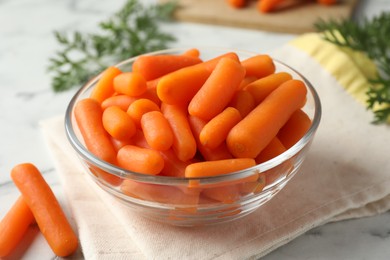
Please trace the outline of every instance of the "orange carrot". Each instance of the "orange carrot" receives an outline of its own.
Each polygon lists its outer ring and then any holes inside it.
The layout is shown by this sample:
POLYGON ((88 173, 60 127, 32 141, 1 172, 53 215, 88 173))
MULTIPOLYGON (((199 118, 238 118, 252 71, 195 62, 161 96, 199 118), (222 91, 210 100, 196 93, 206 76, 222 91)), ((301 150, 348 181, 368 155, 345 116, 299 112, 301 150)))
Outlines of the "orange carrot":
POLYGON ((193 163, 187 166, 185 172, 185 177, 189 178, 204 177, 216 176, 230 173, 246 169, 255 166, 256 164, 255 160, 251 158, 236 158, 232 159, 229 159, 213 161, 205 161, 201 162, 193 163))
POLYGON ((240 90, 244 89, 247 85, 257 80, 258 78, 254 76, 247 76, 249 77, 245 77, 240 84, 239 89, 240 90))
POLYGON ((259 154, 255 159, 258 164, 262 163, 271 159, 281 154, 286 151, 286 149, 279 139, 276 137, 274 137, 271 141, 259 154))
POLYGON ((228 107, 223 111, 217 115, 208 122, 206 124, 201 131, 199 137, 200 142, 206 147, 211 148, 209 149, 214 149, 221 145, 225 140, 228 134, 232 127, 238 123, 241 119, 240 112, 236 109, 232 107, 228 107))
POLYGON ((25 201, 32 212, 40 230, 55 254, 62 257, 68 256, 75 252, 78 247, 78 239, 67 219, 61 207, 52 191, 37 168, 33 164, 27 163, 16 165, 12 170, 11 175, 12 179, 22 194, 25 201))
POLYGON ((169 149, 173 143, 174 137, 172 129, 168 121, 160 111, 153 111, 146 113, 142 116, 141 121, 141 127, 143 131, 146 140, 150 147, 156 150, 161 150, 161 151, 169 149))
POLYGON ((118 165, 123 168, 132 171, 145 174, 156 175, 160 173, 164 166, 164 161, 162 157, 158 151, 150 149, 140 147, 132 145, 127 145, 123 147, 118 151, 118 165))
POLYGON ((163 103, 161 106, 162 113, 168 121, 171 127, 173 134, 173 142, 172 146, 173 150, 177 156, 181 161, 187 161, 195 156, 197 149, 196 142, 191 130, 187 117, 186 109, 182 107, 178 106, 170 105, 163 103))
POLYGON ((327 6, 333 5, 337 3, 337 0, 317 0, 317 3, 324 5, 329 5, 327 6))
POLYGON ((113 79, 118 75, 122 73, 121 70, 115 67, 109 67, 102 73, 101 77, 96 84, 93 89, 89 97, 101 103, 106 99, 114 94, 113 79))
POLYGON ((293 113, 289 119, 286 123, 280 130, 278 134, 278 137, 283 144, 287 149, 291 147, 301 139, 306 133, 310 127, 312 122, 311 121, 307 114, 303 111, 299 109, 293 113))
POLYGON ((133 64, 132 68, 133 72, 140 73, 147 81, 155 79, 174 71, 186 67, 197 64, 203 62, 199 58, 186 55, 172 55, 166 54, 168 55, 149 55, 139 56, 133 64))
POLYGON ((144 114, 151 111, 160 111, 160 109, 158 105, 152 101, 148 99, 143 99, 143 98, 135 101, 129 106, 127 112, 129 115, 133 120, 137 127, 141 127, 141 119, 144 114))
POLYGON ((242 158, 255 158, 268 144, 276 135, 280 129, 287 121, 294 111, 297 110, 306 98, 307 89, 304 83, 299 80, 289 80, 284 83, 275 90, 261 103, 231 130, 227 138, 227 143, 229 150, 235 157, 242 158))
POLYGON ((238 186, 242 195, 247 195, 251 193, 257 194, 258 193, 262 191, 266 185, 266 178, 264 173, 260 173, 259 175, 258 173, 258 179, 255 181, 241 182, 238 186))
POLYGON ((11 208, 0 222, 0 258, 4 257, 8 255, 12 252, 22 239, 28 228, 30 224, 34 222, 34 217, 30 209, 24 200, 22 196, 20 196, 11 208))
POLYGON ((204 189, 201 194, 209 198, 228 204, 234 203, 236 201, 241 197, 241 193, 239 187, 236 185, 230 185, 226 186, 216 187, 204 189))
POLYGON ((217 65, 209 77, 198 92, 194 96, 189 104, 188 109, 190 115, 196 116, 206 120, 209 120, 221 112, 229 102, 238 88, 245 75, 245 70, 241 65, 241 64, 234 60, 229 58, 222 58, 217 65))
POLYGON ((114 148, 115 148, 116 151, 119 151, 123 146, 127 145, 132 144, 132 140, 119 140, 112 137, 110 138, 114 148))
POLYGON ((245 6, 246 2, 246 0, 226 0, 229 5, 234 8, 241 8, 245 6))
POLYGON ((171 73, 161 78, 157 86, 157 94, 161 101, 167 104, 174 105, 187 105, 195 94, 196 94, 210 75, 211 72, 204 67, 206 66, 201 66, 195 65, 178 70, 171 73))
POLYGON ((124 111, 120 108, 116 106, 111 106, 104 110, 102 118, 103 125, 106 131, 114 138, 121 140, 128 140, 136 133, 136 128, 135 124, 130 116, 124 111))
POLYGON ((89 98, 81 100, 76 104, 74 112, 77 123, 87 148, 90 152, 102 160, 112 164, 116 164, 116 152, 110 140, 109 135, 104 128, 102 121, 102 117, 103 113, 100 105, 96 100, 89 98))
POLYGON ((257 9, 259 12, 266 13, 274 11, 279 5, 285 1, 286 0, 258 0, 257 5, 257 9))
POLYGON ((137 98, 128 96, 126 95, 117 95, 108 98, 104 100, 101 104, 102 109, 104 110, 108 107, 112 106, 116 106, 120 107, 123 111, 127 111, 127 110, 131 103, 138 99, 137 98))
POLYGON ((165 176, 178 177, 184 177, 184 174, 186 166, 191 163, 191 160, 185 161, 183 161, 177 157, 175 153, 172 149, 169 149, 164 151, 160 151, 160 153, 164 160, 164 167, 161 172, 160 174, 165 176))
POLYGON ((237 54, 234 52, 228 52, 223 54, 208 60, 203 62, 203 63, 196 65, 198 66, 202 66, 204 67, 211 73, 215 68, 221 59, 226 58, 232 59, 238 62, 239 62, 239 58, 237 54))
POLYGON ((199 49, 195 48, 192 48, 187 50, 181 55, 184 55, 194 57, 199 58, 200 54, 200 53, 199 49))
POLYGON ((270 75, 257 80, 247 85, 244 89, 251 93, 255 100, 255 103, 258 104, 264 100, 269 94, 283 83, 287 81, 292 79, 292 77, 289 73, 285 72, 281 72, 273 74, 270 75))
POLYGON ((134 72, 125 72, 121 74, 120 74, 114 78, 113 84, 114 90, 118 93, 123 94, 134 97, 142 95, 147 89, 147 85, 146 81, 141 74, 134 72))
POLYGON ((246 72, 245 76, 247 77, 254 76, 258 78, 260 78, 273 74, 275 71, 275 65, 271 57, 267 55, 257 55, 246 59, 241 62, 242 66, 245 68, 246 72))
POLYGON ((246 116, 249 112, 253 110, 256 106, 255 100, 251 93, 245 90, 238 90, 240 91, 236 92, 229 104, 229 106, 236 108, 240 113, 242 118, 246 116))
POLYGON ((227 144, 223 143, 218 147, 214 149, 210 149, 202 145, 199 139, 199 136, 201 131, 205 125, 206 123, 205 121, 197 117, 191 116, 189 116, 188 119, 192 132, 197 143, 197 146, 199 151, 204 158, 206 160, 210 161, 226 159, 230 159, 233 157, 232 156, 228 150, 226 145, 227 144))
POLYGON ((125 180, 121 186, 121 190, 126 194, 143 200, 162 203, 166 203, 184 206, 188 207, 192 207, 197 205, 199 200, 199 193, 193 192, 185 193, 181 190, 176 187, 166 185, 162 185, 143 183, 134 181, 129 179, 125 180))

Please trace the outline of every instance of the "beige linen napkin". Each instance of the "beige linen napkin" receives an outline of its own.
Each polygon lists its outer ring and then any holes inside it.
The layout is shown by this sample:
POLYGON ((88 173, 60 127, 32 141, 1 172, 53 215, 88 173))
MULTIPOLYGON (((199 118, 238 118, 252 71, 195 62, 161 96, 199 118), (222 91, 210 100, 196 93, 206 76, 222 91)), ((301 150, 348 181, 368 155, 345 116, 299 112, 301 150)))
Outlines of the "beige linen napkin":
MULTIPOLYGON (((331 221, 372 215, 390 210, 390 145, 390 130, 388 126, 371 125, 372 115, 348 93, 341 83, 343 76, 325 68, 314 54, 302 49, 302 44, 298 41, 285 46, 274 53, 274 57, 296 68, 311 81, 318 91, 323 104, 323 114, 322 121, 310 151, 299 173, 270 201, 253 213, 241 219, 227 224, 205 227, 189 228, 173 227, 144 219, 104 193, 88 178, 64 135, 63 116, 42 122, 42 129, 69 202, 70 209, 76 221, 83 254, 88 259, 244 259, 260 257, 288 242, 312 228, 331 221)), ((349 64, 338 64, 347 72, 356 68, 349 64)), ((357 76, 349 80, 349 85, 359 85, 357 76)), ((341 62, 348 61, 342 58, 334 56, 341 62)), ((314 52, 322 52, 320 47, 314 52)))

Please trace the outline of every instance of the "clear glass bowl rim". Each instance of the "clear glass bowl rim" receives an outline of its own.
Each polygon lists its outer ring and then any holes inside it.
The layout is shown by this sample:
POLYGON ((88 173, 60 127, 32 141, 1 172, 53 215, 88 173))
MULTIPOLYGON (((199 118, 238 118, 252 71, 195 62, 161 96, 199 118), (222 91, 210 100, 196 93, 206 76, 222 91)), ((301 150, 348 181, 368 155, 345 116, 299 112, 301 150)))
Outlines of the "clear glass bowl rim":
MULTIPOLYGON (((311 126, 307 132, 297 143, 280 155, 258 165, 239 171, 217 176, 192 178, 185 178, 142 174, 124 169, 106 162, 98 158, 87 150, 87 149, 81 142, 77 136, 73 128, 72 116, 74 107, 80 96, 100 79, 102 73, 91 79, 75 93, 68 105, 65 114, 65 129, 66 135, 71 145, 83 159, 96 166, 112 174, 124 179, 130 179, 142 182, 157 184, 174 185, 188 185, 189 180, 200 180, 204 183, 210 184, 245 178, 257 173, 264 172, 281 164, 295 155, 309 143, 313 137, 320 123, 322 111, 320 99, 317 92, 311 83, 303 75, 293 68, 286 64, 278 60, 273 58, 274 62, 279 65, 283 66, 297 74, 305 83, 314 102, 314 113, 311 126)), ((183 52, 189 48, 172 48, 148 53, 141 55, 153 55, 183 52)), ((232 49, 216 48, 214 49, 220 51, 233 52, 251 56, 260 54, 254 52, 232 49)), ((134 61, 139 56, 134 56, 119 63, 113 66, 120 68, 122 66, 127 65, 134 61)), ((208 51, 213 50, 213 48, 207 47, 196 47, 202 54, 202 49, 208 51)))

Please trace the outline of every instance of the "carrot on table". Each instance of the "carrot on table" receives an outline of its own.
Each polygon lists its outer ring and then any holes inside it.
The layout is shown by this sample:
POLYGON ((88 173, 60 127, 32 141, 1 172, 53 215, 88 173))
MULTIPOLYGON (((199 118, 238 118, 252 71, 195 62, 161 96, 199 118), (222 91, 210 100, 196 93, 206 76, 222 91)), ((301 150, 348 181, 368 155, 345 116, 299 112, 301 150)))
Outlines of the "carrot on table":
POLYGON ((141 74, 134 72, 125 72, 120 74, 114 78, 113 83, 114 90, 118 93, 123 94, 134 97, 139 96, 144 93, 147 89, 147 83, 143 76, 141 74))
POLYGON ((181 161, 187 161, 195 156, 197 151, 197 147, 196 142, 190 127, 187 116, 187 112, 186 108, 180 106, 170 105, 163 103, 161 106, 161 110, 163 114, 168 121, 171 127, 173 134, 173 142, 172 146, 173 150, 177 156, 181 161))
POLYGON ((11 176, 13 181, 22 194, 23 198, 33 214, 40 230, 55 254, 62 257, 68 256, 75 252, 78 247, 78 239, 55 196, 38 169, 32 163, 24 163, 14 167, 11 172, 11 176))
POLYGON ((257 5, 257 9, 259 12, 266 13, 274 11, 279 5, 285 1, 286 0, 258 0, 257 5))
POLYGON ((179 55, 164 54, 160 55, 147 55, 139 56, 134 62, 132 67, 132 71, 135 72, 140 73, 145 79, 147 81, 155 79, 182 68, 194 65, 202 62, 202 60, 197 57, 186 55, 179 55))
POLYGON ((129 106, 127 112, 129 115, 133 120, 136 125, 136 126, 140 127, 141 125, 141 119, 144 114, 151 111, 160 111, 160 109, 158 105, 154 102, 148 99, 146 99, 142 98, 135 101, 129 106))
POLYGON ((251 93, 245 90, 240 90, 235 93, 235 94, 232 99, 229 103, 229 106, 236 108, 240 113, 242 118, 246 116, 249 112, 253 110, 256 106, 255 100, 251 93))
POLYGON ((159 81, 157 85, 157 94, 161 101, 167 104, 174 105, 187 105, 195 94, 196 94, 210 75, 212 73, 201 64, 202 66, 197 65, 184 68, 173 72, 169 74, 162 77, 159 81))
POLYGON ((245 68, 246 72, 245 76, 247 77, 254 76, 258 78, 261 78, 270 75, 274 73, 276 68, 272 58, 269 55, 259 54, 246 59, 241 62, 242 66, 245 68))
POLYGON ((246 2, 246 0, 226 0, 228 4, 232 7, 237 8, 241 8, 245 6, 246 2))
POLYGON ((132 145, 126 145, 119 150, 117 155, 118 159, 118 165, 123 168, 132 171, 145 174, 156 175, 160 173, 164 166, 164 161, 162 157, 158 151, 152 149, 144 148, 132 145))
POLYGON ((101 104, 102 109, 104 110, 108 107, 112 106, 116 106, 120 107, 123 111, 127 111, 127 110, 131 103, 138 99, 137 98, 128 96, 126 95, 115 95, 104 100, 101 104))
POLYGON ((144 134, 146 140, 150 147, 156 150, 168 150, 173 145, 174 137, 172 129, 168 121, 160 111, 153 111, 146 113, 142 116, 141 121, 141 128, 144 134))
POLYGON ((255 159, 258 164, 262 163, 271 159, 281 154, 287 150, 286 148, 281 142, 278 138, 279 137, 274 137, 271 141, 259 154, 255 159))
POLYGON ((300 108, 306 97, 307 90, 305 84, 299 80, 290 80, 285 82, 264 99, 260 104, 236 125, 232 129, 229 133, 227 139, 227 145, 233 156, 241 158, 255 158, 269 143, 277 134, 280 129, 295 111, 300 108))
POLYGON ((28 228, 30 224, 34 222, 34 217, 30 209, 24 200, 22 195, 20 196, 11 208, 0 222, 0 258, 5 257, 11 253, 16 247, 22 239, 28 228))
POLYGON ((284 126, 282 127, 278 133, 278 137, 283 145, 287 148, 287 149, 291 147, 296 143, 303 137, 310 127, 312 123, 311 120, 305 112, 300 109, 296 111, 295 111, 291 116, 284 126))
POLYGON ((102 120, 104 128, 112 137, 121 140, 128 140, 135 134, 136 130, 136 126, 131 117, 124 111, 120 108, 116 106, 111 106, 104 110, 102 117, 102 120))
POLYGON ((202 145, 199 138, 200 133, 206 123, 205 121, 197 117, 191 116, 189 116, 188 119, 193 134, 197 144, 198 150, 205 160, 211 161, 225 159, 231 159, 232 157, 225 143, 223 143, 219 146, 217 148, 213 149, 208 148, 202 145))
POLYGON ((255 100, 256 105, 263 101, 269 94, 283 83, 287 81, 292 79, 292 77, 289 73, 285 72, 278 72, 280 73, 275 73, 257 80, 247 85, 244 89, 249 92, 251 93, 255 100))
POLYGON ((186 167, 185 173, 185 177, 188 178, 205 177, 216 176, 230 173, 252 167, 256 165, 255 159, 250 158, 234 158, 230 159, 211 161, 206 161, 198 162, 190 164, 186 167))
POLYGON ((232 127, 238 123, 242 119, 240 112, 235 108, 231 107, 227 107, 227 108, 213 118, 208 122, 204 126, 199 135, 199 139, 203 146, 207 147, 211 149, 214 149, 221 145, 225 140, 228 134, 232 127))
POLYGON ((190 115, 196 116, 206 120, 209 120, 221 112, 229 102, 238 88, 245 75, 245 70, 238 61, 228 58, 222 58, 214 69, 209 77, 200 89, 191 100, 188 106, 188 111, 190 115))
POLYGON ((112 67, 108 67, 102 74, 101 77, 96 84, 93 89, 89 97, 101 103, 106 99, 114 94, 114 92, 113 81, 116 76, 122 73, 121 70, 115 67, 111 66, 112 67))

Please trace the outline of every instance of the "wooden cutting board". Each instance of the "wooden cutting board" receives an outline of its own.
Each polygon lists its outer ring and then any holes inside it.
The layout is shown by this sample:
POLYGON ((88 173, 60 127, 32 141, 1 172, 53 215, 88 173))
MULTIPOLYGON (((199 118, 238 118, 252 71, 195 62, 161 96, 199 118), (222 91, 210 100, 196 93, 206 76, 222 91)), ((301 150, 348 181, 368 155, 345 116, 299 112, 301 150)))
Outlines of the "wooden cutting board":
MULTIPOLYGON (((256 8, 256 0, 249 1, 249 5, 244 8, 240 9, 231 8, 226 2, 226 0, 177 0, 178 6, 174 15, 175 19, 182 21, 220 25, 231 26, 252 29, 256 29, 276 32, 293 33, 297 34, 301 33, 314 31, 313 24, 320 19, 330 19, 349 18, 352 14, 358 0, 341 0, 339 4, 331 6, 325 6, 318 4, 314 1, 296 0, 291 6, 282 8, 275 12, 266 14, 258 12, 256 8)), ((159 2, 165 2, 168 0, 159 0, 159 2)))

